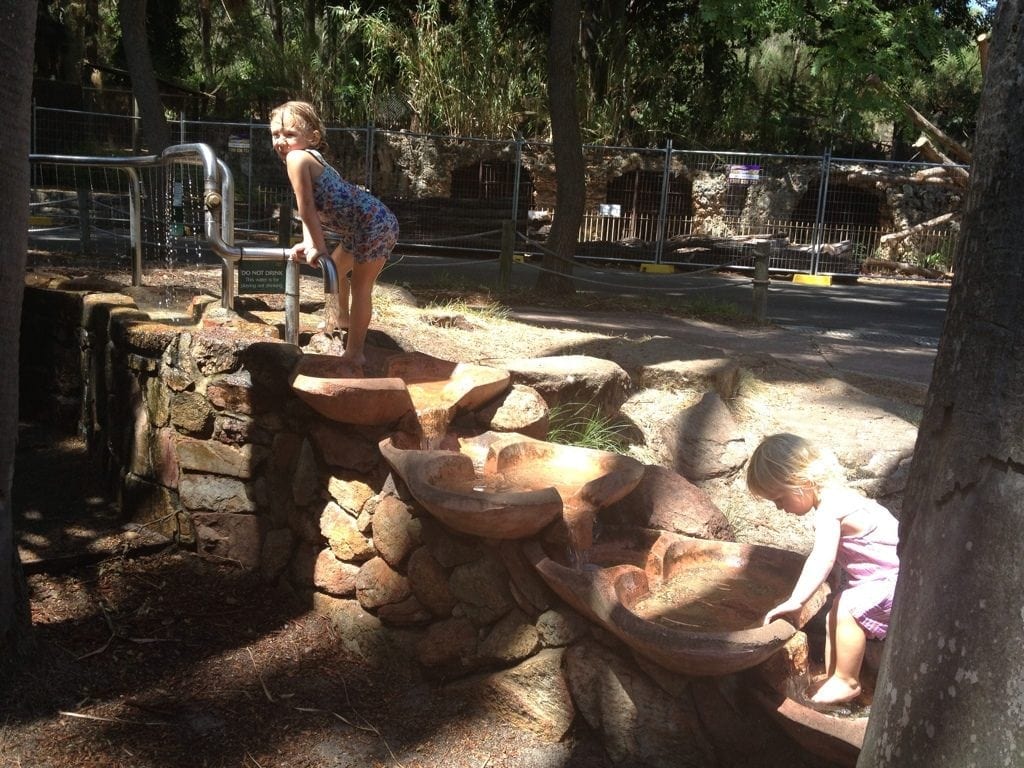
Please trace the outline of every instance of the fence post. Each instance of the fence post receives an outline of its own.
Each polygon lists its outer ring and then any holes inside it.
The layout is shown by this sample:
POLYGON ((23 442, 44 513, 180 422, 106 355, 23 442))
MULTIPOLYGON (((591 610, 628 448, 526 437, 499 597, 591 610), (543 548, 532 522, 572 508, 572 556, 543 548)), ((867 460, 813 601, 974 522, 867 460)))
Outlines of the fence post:
POLYGON ((76 191, 79 216, 80 253, 84 254, 89 252, 91 245, 91 223, 90 200, 89 188, 80 182, 76 191))
POLYGON ((367 128, 367 142, 365 158, 365 186, 367 190, 373 192, 373 157, 375 137, 375 127, 373 121, 369 121, 367 128))
POLYGON ((254 201, 253 198, 253 186, 254 164, 253 159, 256 148, 253 118, 250 114, 248 129, 248 133, 249 149, 246 155, 247 187, 246 196, 246 212, 247 216, 246 225, 246 229, 254 229, 253 220, 254 201))
POLYGON ((132 101, 132 154, 140 154, 140 125, 141 119, 137 101, 133 96, 132 101))
POLYGON ((810 268, 810 274, 814 275, 818 273, 820 255, 824 240, 825 216, 827 197, 827 190, 829 181, 831 162, 831 147, 824 152, 822 159, 822 167, 815 219, 814 232, 812 238, 812 258, 810 268))
POLYGON ((292 199, 290 195, 286 195, 280 202, 279 209, 278 245, 284 248, 291 248, 291 239, 292 199))
POLYGON ((499 260, 499 291, 506 291, 510 288, 513 260, 513 254, 515 238, 515 222, 511 220, 502 220, 501 239, 501 250, 499 260))
POLYGON ((752 281, 753 289, 753 308, 752 312, 755 323, 764 325, 767 321, 767 298, 769 281, 769 258, 771 246, 769 241, 753 243, 754 261, 754 273, 752 281))
POLYGON ((662 181, 661 196, 658 215, 655 252, 655 263, 660 264, 662 260, 667 226, 667 203, 669 190, 672 152, 672 141, 670 137, 666 142, 664 167, 662 181))
POLYGON ((511 218, 514 227, 518 225, 521 176, 522 150, 523 142, 521 134, 517 131, 515 136, 514 171, 514 178, 512 191, 511 212, 512 210, 511 218))

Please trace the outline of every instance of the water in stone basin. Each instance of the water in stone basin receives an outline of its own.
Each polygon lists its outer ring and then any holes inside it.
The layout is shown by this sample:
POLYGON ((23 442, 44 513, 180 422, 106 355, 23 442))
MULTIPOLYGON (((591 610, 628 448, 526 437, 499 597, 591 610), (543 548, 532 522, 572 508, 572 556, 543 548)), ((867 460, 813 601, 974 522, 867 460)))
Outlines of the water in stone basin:
POLYGON ((474 492, 479 493, 490 493, 521 492, 541 489, 549 486, 542 484, 525 485, 500 473, 484 475, 478 475, 472 478, 463 479, 449 482, 448 486, 452 491, 464 493, 474 492))
POLYGON ((712 566, 700 568, 689 568, 662 583, 634 606, 635 612, 642 617, 662 624, 695 628, 715 627, 718 631, 736 631, 759 627, 765 612, 786 596, 772 590, 771 583, 756 574, 756 563, 750 572, 744 573, 743 579, 726 579, 719 568, 712 566))
POLYGON ((852 701, 833 705, 825 705, 814 702, 811 697, 814 693, 827 678, 824 661, 811 661, 807 673, 803 675, 796 675, 787 680, 781 692, 790 699, 805 707, 842 720, 850 720, 869 717, 873 696, 875 670, 862 669, 861 680, 862 694, 852 701))

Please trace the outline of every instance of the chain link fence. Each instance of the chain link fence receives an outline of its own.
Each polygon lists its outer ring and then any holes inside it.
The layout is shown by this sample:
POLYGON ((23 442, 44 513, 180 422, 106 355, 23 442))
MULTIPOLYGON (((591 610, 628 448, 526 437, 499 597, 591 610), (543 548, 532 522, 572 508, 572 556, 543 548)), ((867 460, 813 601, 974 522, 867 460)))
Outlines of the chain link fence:
MULTIPOLYGON (((676 149, 670 144, 660 149, 586 145, 586 203, 576 256, 588 260, 687 269, 753 266, 753 250, 768 241, 772 271, 850 275, 884 259, 942 272, 950 267, 964 187, 950 172, 950 166, 844 158, 676 149)), ((502 223, 514 221, 518 253, 541 254, 554 212, 557 188, 551 144, 543 142, 450 137, 366 128, 328 128, 331 162, 349 179, 370 189, 393 209, 400 221, 400 249, 472 256, 500 252, 502 223)), ((272 148, 267 123, 196 121, 181 116, 171 126, 176 143, 207 143, 232 172, 235 184, 235 232, 238 239, 275 240, 296 234, 288 180, 272 148)), ((117 174, 80 169, 73 178, 37 162, 33 170, 33 226, 36 233, 70 227, 79 244, 127 230, 126 182, 117 174)), ((35 107, 33 118, 33 155, 118 156, 144 153, 136 116, 35 107)), ((143 173, 143 238, 149 256, 182 247, 182 238, 200 234, 202 183, 187 165, 143 173), (168 221, 177 229, 169 239, 168 221)))

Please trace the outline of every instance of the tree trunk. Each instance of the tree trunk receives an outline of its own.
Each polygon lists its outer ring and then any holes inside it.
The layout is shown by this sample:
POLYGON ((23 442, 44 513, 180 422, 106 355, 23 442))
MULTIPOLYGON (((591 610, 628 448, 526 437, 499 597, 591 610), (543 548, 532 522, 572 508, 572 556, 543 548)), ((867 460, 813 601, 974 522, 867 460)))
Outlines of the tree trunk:
POLYGON ((282 62, 284 60, 285 48, 284 17, 283 0, 270 0, 269 7, 272 20, 273 36, 276 46, 276 51, 282 62))
POLYGON ((11 495, 18 420, 18 373, 20 322, 27 244, 32 74, 36 16, 36 0, 1 0, 0 5, 0 69, 5 75, 0 81, 0 95, 6 111, 6 147, 0 158, 0 172, 6 182, 0 186, 0 245, 0 367, 4 372, 0 379, 0 660, 9 659, 26 647, 30 622, 27 593, 14 540, 11 495))
MULTIPOLYGON (((99 48, 100 22, 99 0, 86 0, 83 17, 83 37, 84 59, 89 62, 100 62, 99 48)), ((79 76, 81 79, 81 67, 79 67, 79 76)))
POLYGON ((1024 263, 1019 254, 1024 224, 1024 80, 1017 75, 1024 64, 1024 0, 1002 0, 998 8, 980 109, 971 180, 955 262, 956 275, 913 461, 900 524, 902 566, 895 597, 890 635, 859 766, 942 767, 1024 765, 1024 543, 1024 263))
POLYGON ((978 35, 976 39, 977 48, 979 53, 979 61, 983 77, 987 69, 990 41, 990 34, 986 32, 978 35))
POLYGON ((214 67, 212 57, 212 32, 213 28, 212 7, 212 0, 199 0, 198 8, 199 14, 199 31, 201 43, 200 56, 204 90, 212 90, 214 86, 214 67))
POLYGON ((150 54, 146 30, 146 0, 118 0, 118 13, 121 26, 122 40, 134 96, 140 112, 143 132, 149 153, 160 154, 170 144, 170 135, 150 54))
POLYGON ((546 271, 539 274, 536 288, 557 294, 574 293, 571 277, 576 246, 585 203, 585 170, 577 107, 576 54, 579 46, 580 0, 555 0, 552 4, 548 62, 548 85, 556 179, 556 198, 554 214, 548 242, 551 252, 544 255, 542 265, 546 271))

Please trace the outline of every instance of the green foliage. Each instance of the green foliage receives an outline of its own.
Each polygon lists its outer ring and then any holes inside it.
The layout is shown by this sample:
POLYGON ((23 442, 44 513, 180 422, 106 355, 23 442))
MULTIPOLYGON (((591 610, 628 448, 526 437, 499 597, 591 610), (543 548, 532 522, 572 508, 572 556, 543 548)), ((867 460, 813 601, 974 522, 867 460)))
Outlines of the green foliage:
MULTIPOLYGON (((895 3, 878 0, 738 0, 630 0, 583 0, 581 22, 579 113, 585 142, 657 147, 670 137, 678 147, 803 152, 873 140, 876 123, 902 120, 896 95, 901 95, 953 134, 969 143, 980 80, 971 39, 987 22, 992 3, 978 5, 965 0, 895 3), (867 87, 868 76, 877 76, 888 88, 867 87)), ((206 0, 150 0, 157 58, 164 73, 217 97, 216 113, 235 118, 264 118, 270 107, 287 97, 311 99, 331 123, 405 128, 428 133, 507 138, 519 131, 528 139, 549 139, 546 62, 549 5, 515 0, 412 0, 374 3, 289 0, 210 2, 206 0)), ((112 62, 118 36, 115 0, 99 0, 100 24, 89 18, 83 0, 47 0, 41 6, 79 39, 91 35, 99 58, 112 62)))
POLYGON ((896 4, 859 0, 837 3, 826 0, 815 0, 805 3, 708 0, 700 4, 702 17, 713 24, 731 44, 735 56, 744 62, 743 81, 733 91, 744 103, 746 116, 729 111, 724 122, 744 146, 771 146, 774 150, 819 151, 822 147, 848 145, 873 139, 875 123, 901 115, 896 95, 942 53, 963 44, 969 31, 977 27, 965 10, 969 3, 945 3, 938 7, 926 2, 896 4), (890 89, 868 87, 871 76, 878 78, 890 89))
POLYGON ((422 0, 413 16, 411 29, 396 29, 393 43, 400 71, 400 88, 408 97, 409 105, 420 130, 466 136, 511 136, 525 114, 536 112, 546 91, 544 41, 520 34, 516 25, 507 24, 497 12, 494 1, 442 3, 438 0, 422 0))
POLYGON ((948 248, 943 250, 925 253, 917 253, 915 260, 919 266, 946 273, 950 272, 952 268, 952 249, 948 248))
POLYGON ((591 403, 564 403, 551 408, 549 412, 549 431, 547 437, 548 442, 624 454, 628 448, 625 425, 618 423, 612 418, 604 414, 591 403))
MULTIPOLYGON (((974 131, 975 116, 979 105, 982 78, 979 54, 974 43, 967 43, 958 48, 942 50, 930 63, 927 69, 916 76, 908 85, 908 99, 916 108, 942 127, 943 131, 953 138, 969 145, 974 131)), ((911 144, 917 137, 917 127, 906 126, 902 137, 911 144)))

